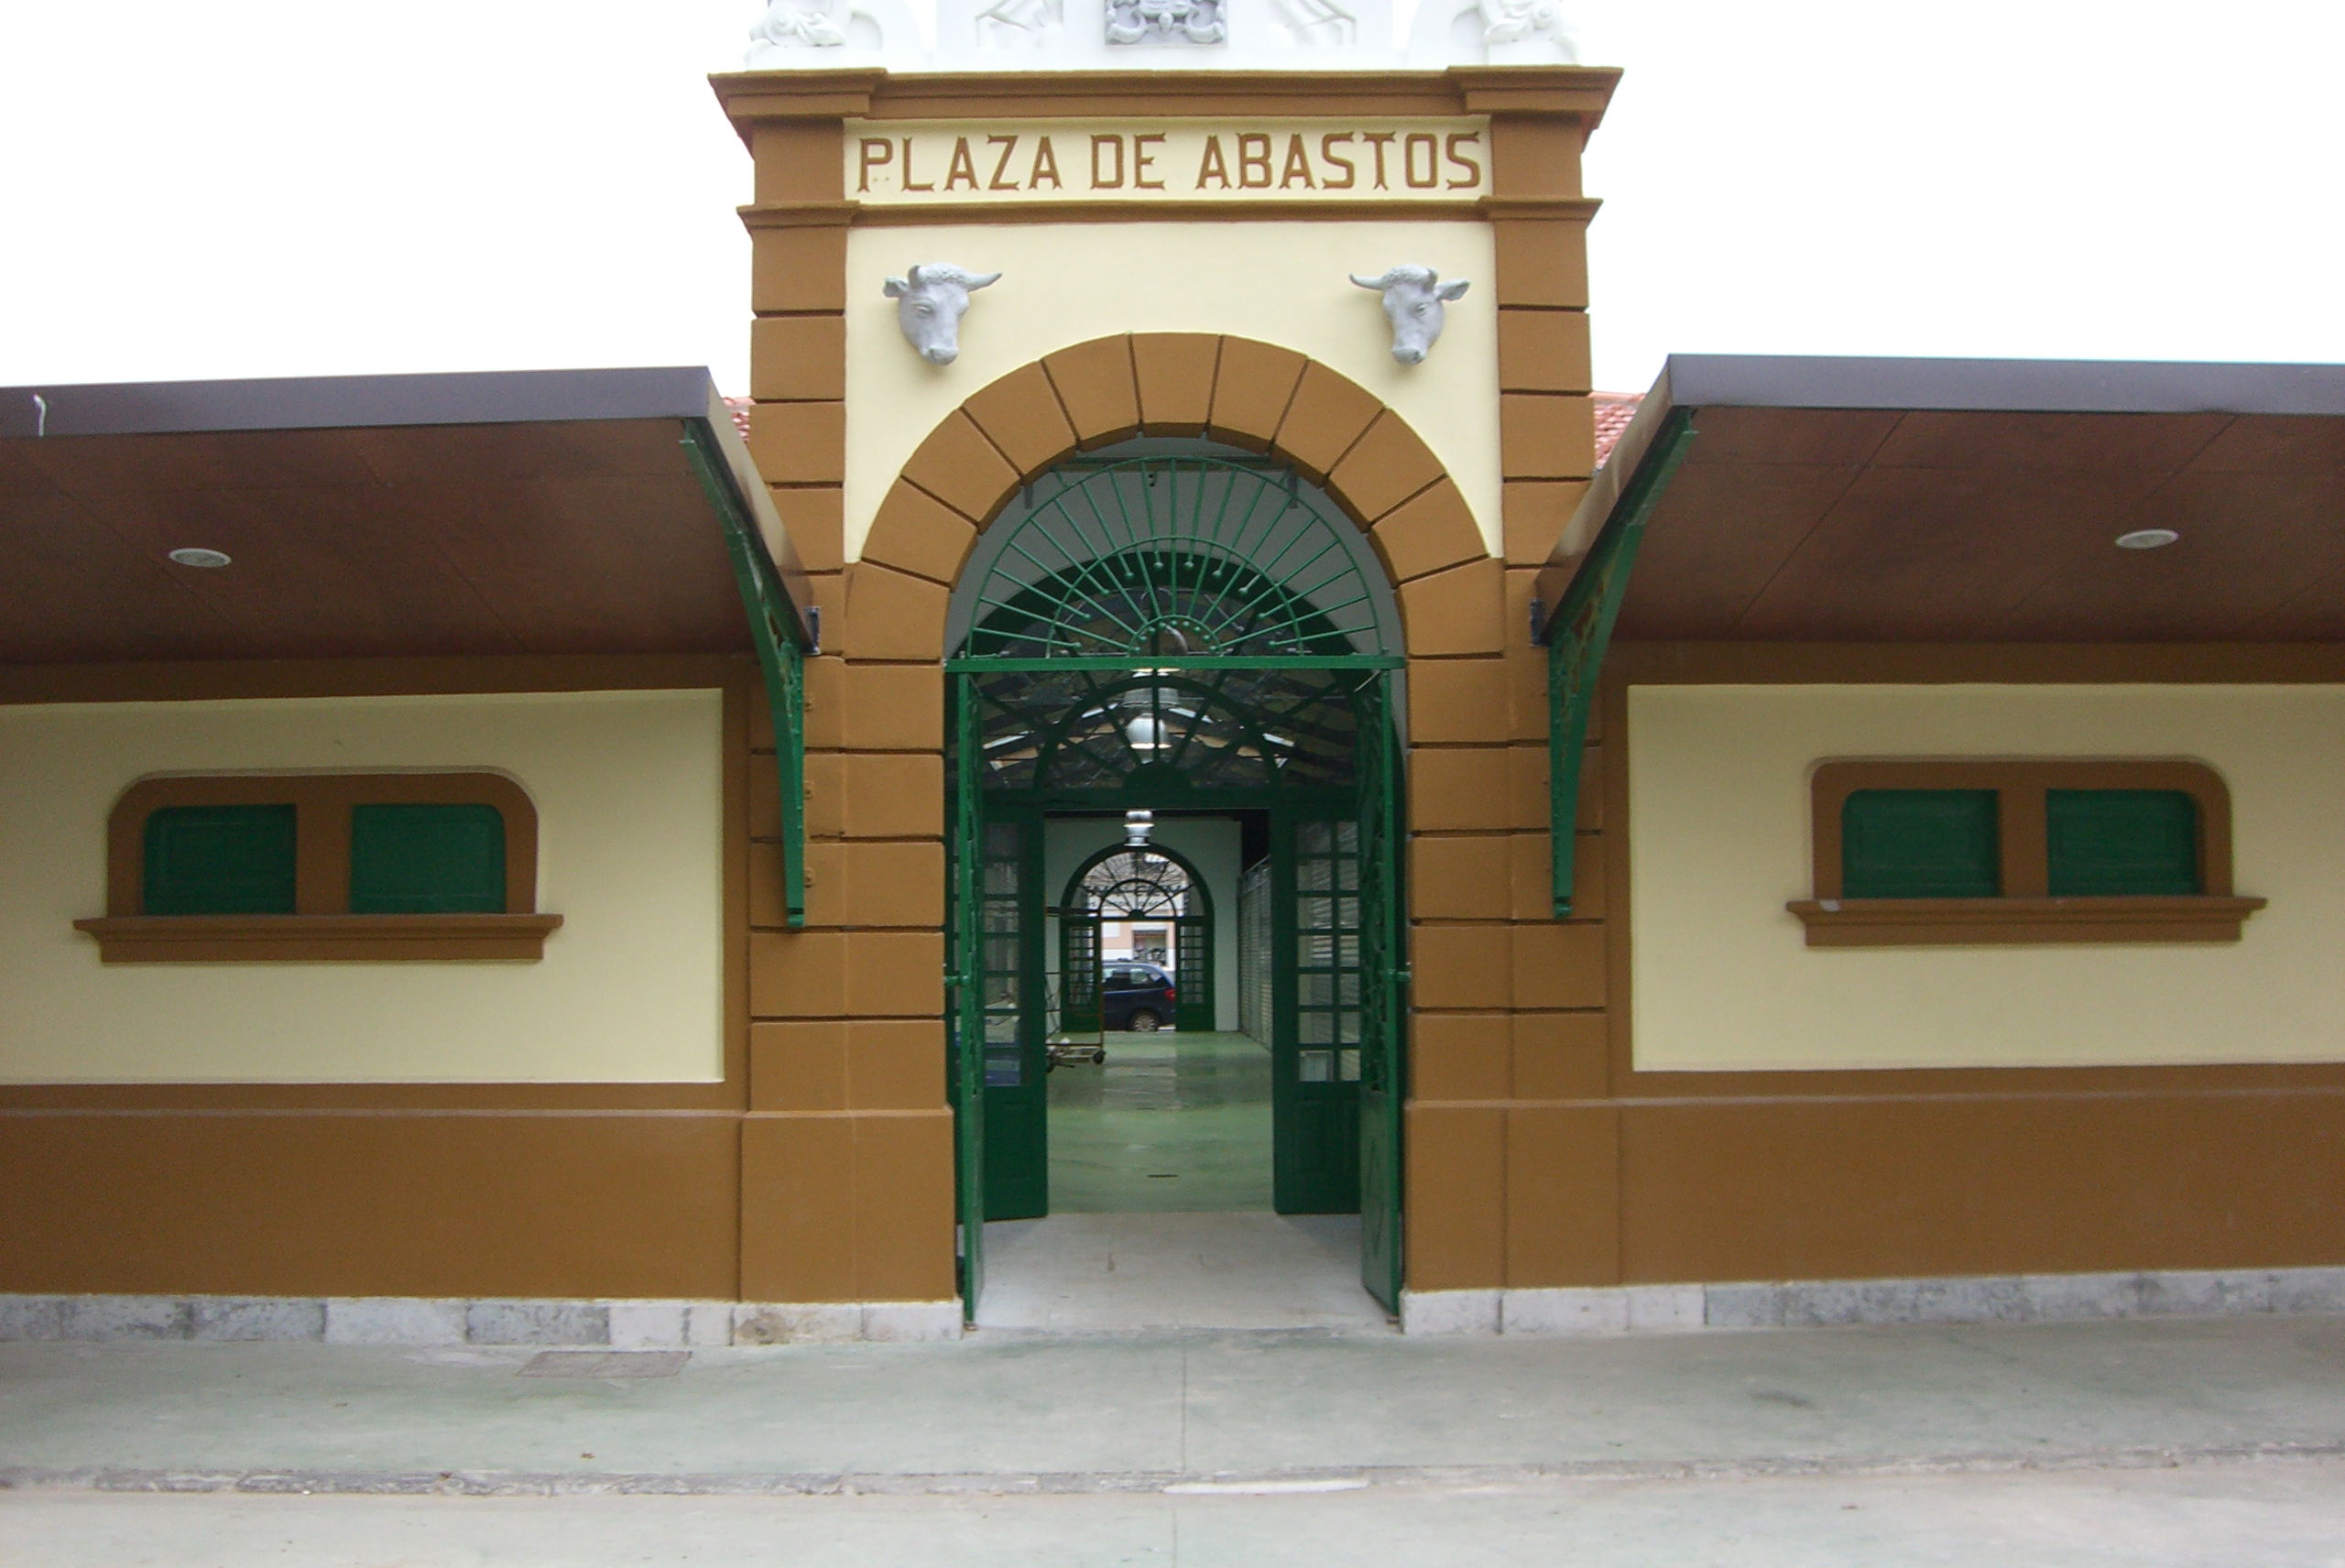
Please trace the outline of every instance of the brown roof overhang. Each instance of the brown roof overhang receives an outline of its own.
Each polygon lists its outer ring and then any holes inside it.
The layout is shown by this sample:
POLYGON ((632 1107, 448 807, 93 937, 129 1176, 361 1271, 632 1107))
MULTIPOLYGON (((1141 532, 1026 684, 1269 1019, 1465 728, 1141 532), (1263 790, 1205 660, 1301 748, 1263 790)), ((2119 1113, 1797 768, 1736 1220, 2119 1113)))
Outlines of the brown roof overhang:
POLYGON ((742 439, 705 370, 658 368, 0 388, 0 663, 736 651, 753 647, 720 506, 759 534, 803 629, 805 587, 742 439), (188 546, 219 550, 234 563, 213 571, 173 564, 168 552, 188 546))
POLYGON ((2345 637, 2345 365, 1673 356, 1579 508, 1539 581, 1540 604, 1553 615, 1602 528, 1624 525, 1638 474, 1663 460, 1673 419, 1694 431, 1675 471, 1651 501, 1615 635, 1641 640, 2050 641, 2290 641, 2345 637), (2160 550, 2119 549, 2117 538, 2146 529, 2172 529, 2178 541, 2160 550))

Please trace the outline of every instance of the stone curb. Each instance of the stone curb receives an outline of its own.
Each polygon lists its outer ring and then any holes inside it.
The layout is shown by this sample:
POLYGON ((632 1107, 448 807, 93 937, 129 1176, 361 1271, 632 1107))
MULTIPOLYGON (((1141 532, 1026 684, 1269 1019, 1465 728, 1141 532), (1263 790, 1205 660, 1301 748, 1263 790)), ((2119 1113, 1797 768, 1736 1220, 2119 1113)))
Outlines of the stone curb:
POLYGON ((0 1342, 52 1341, 263 1342, 420 1347, 462 1345, 549 1346, 629 1349, 689 1349, 800 1343, 920 1343, 959 1339, 964 1330, 958 1301, 802 1304, 674 1300, 457 1299, 0 1294, 0 1342))
POLYGON ((1697 1481, 1815 1477, 1820 1478, 2123 1470, 2345 1459, 2345 1442, 2089 1449, 2028 1454, 1980 1453, 1865 1457, 1764 1456, 1729 1460, 1587 1461, 1519 1465, 1325 1467, 1256 1473, 1116 1472, 888 1474, 884 1473, 556 1473, 502 1471, 365 1471, 0 1467, 0 1491, 66 1490, 117 1493, 477 1497, 628 1496, 962 1496, 1140 1495, 1201 1487, 1221 1497, 1283 1491, 1561 1484, 1614 1481, 1697 1481))
POLYGON ((1741 1282, 1647 1286, 1402 1292, 1403 1332, 1419 1335, 1490 1335, 1585 1336, 1779 1328, 2032 1323, 2149 1319, 2345 1314, 2345 1267, 2250 1270, 2146 1271, 1878 1279, 1741 1282))

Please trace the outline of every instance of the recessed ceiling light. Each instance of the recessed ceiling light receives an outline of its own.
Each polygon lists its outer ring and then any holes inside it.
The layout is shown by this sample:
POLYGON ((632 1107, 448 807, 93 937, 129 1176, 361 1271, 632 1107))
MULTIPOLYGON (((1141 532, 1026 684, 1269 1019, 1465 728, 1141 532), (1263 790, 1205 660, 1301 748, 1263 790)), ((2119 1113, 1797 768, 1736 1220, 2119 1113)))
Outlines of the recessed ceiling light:
POLYGON ((207 548, 184 548, 169 550, 169 559, 176 563, 192 568, 206 569, 223 568, 231 564, 231 557, 223 551, 207 548))
POLYGON ((2119 536, 2114 542, 2121 549, 2143 550, 2159 549, 2177 542, 2180 535, 2171 528, 2154 528, 2132 531, 2119 536))

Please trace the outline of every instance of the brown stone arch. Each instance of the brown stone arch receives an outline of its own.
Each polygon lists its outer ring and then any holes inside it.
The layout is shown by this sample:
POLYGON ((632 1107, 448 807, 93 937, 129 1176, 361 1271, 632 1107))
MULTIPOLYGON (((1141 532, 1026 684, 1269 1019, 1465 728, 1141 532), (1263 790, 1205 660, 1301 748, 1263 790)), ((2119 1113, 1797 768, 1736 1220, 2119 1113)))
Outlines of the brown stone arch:
POLYGON ((1498 655, 1502 649, 1504 563, 1489 552, 1468 506, 1432 451, 1399 414, 1349 378, 1296 352, 1241 337, 1205 333, 1134 333, 1096 339, 1063 349, 1001 376, 969 397, 918 447, 882 501, 849 582, 843 651, 851 659, 920 659, 941 658, 948 594, 977 537, 1024 484, 1071 454, 1140 435, 1205 436, 1284 460, 1324 489, 1366 534, 1400 596, 1407 652, 1413 658, 1498 655))
MULTIPOLYGON (((1512 1083, 1561 1084, 1602 1042, 1583 1038, 1603 1005, 1600 923, 1554 924, 1547 907, 1544 658, 1526 637, 1532 560, 1512 569, 1489 552, 1458 489, 1406 420, 1353 381, 1298 353, 1233 335, 1150 332, 1097 339, 1053 353, 980 388, 928 434, 883 498, 858 561, 815 580, 825 649, 807 671, 807 925, 780 929, 778 807, 765 810, 750 881, 751 1109, 743 1132, 742 1294, 779 1301, 929 1301, 954 1294, 953 1135, 944 1093, 945 800, 943 655, 949 596, 977 537, 1028 480, 1070 454, 1140 434, 1204 435, 1280 457, 1321 485, 1366 534, 1397 592, 1408 659, 1410 923, 1417 982, 1412 999, 1408 1269, 1411 1290, 1598 1282, 1610 1265, 1511 1216, 1505 1170, 1565 1171, 1584 1129, 1502 1109, 1512 1083)), ((1582 868, 1603 864, 1584 842, 1582 868)))

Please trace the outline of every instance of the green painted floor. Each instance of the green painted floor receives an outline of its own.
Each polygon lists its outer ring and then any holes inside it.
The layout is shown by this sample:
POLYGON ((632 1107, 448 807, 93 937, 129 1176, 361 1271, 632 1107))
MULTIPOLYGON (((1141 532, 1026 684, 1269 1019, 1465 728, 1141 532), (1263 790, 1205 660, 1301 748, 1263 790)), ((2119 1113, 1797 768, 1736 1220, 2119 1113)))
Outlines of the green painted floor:
POLYGON ((1055 1213, 1268 1211, 1271 1205, 1271 1054, 1242 1033, 1108 1033, 1106 1064, 1060 1066, 1049 1076, 1050 1207, 1055 1213))

